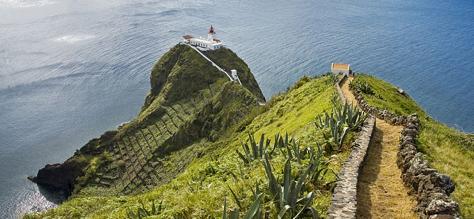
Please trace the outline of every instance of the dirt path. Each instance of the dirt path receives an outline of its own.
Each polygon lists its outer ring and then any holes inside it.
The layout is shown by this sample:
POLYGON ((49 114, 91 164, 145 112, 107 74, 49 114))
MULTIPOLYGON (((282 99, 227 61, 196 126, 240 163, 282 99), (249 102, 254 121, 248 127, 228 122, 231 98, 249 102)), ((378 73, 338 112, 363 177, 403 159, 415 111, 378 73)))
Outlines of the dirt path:
MULTIPOLYGON (((419 218, 412 210, 415 205, 415 200, 407 194, 408 190, 404 185, 400 177, 401 172, 396 163, 398 148, 398 142, 402 126, 394 126, 389 124, 382 120, 377 119, 373 137, 370 144, 366 160, 359 176, 359 181, 357 199, 358 204, 357 215, 358 218, 419 218)), ((348 101, 356 104, 355 99, 348 86, 352 78, 345 81, 341 87, 344 95, 348 101)))
POLYGON ((357 105, 357 104, 356 100, 354 96, 351 92, 349 88, 349 84, 351 80, 352 82, 352 78, 346 78, 344 82, 341 87, 341 89, 345 98, 346 98, 347 102, 353 104, 353 105, 357 105))

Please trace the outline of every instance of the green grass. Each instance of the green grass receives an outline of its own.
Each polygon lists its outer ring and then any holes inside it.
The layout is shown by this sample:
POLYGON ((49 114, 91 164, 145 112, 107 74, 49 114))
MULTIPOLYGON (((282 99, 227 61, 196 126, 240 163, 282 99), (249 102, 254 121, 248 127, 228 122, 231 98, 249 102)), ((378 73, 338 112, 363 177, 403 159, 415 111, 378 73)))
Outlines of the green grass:
MULTIPOLYGON (((275 133, 288 134, 295 137, 301 146, 315 147, 322 142, 322 133, 316 129, 313 123, 316 116, 332 109, 331 98, 335 91, 329 77, 320 77, 315 79, 304 78, 293 88, 286 93, 275 97, 265 106, 255 108, 244 118, 228 129, 233 131, 224 133, 214 142, 203 140, 185 148, 171 153, 162 161, 165 168, 174 166, 178 163, 190 157, 195 157, 182 173, 169 182, 142 194, 126 196, 113 196, 93 195, 85 193, 79 194, 59 206, 44 213, 28 215, 27 217, 77 218, 81 217, 96 218, 126 218, 127 209, 136 209, 140 206, 139 201, 144 199, 145 203, 149 200, 163 201, 164 209, 160 217, 168 218, 175 216, 179 216, 191 218, 218 217, 222 214, 224 197, 228 197, 228 204, 229 208, 236 206, 231 197, 228 187, 232 188, 242 199, 243 205, 248 207, 252 201, 251 188, 258 182, 265 190, 266 180, 264 169, 260 162, 252 162, 250 166, 245 166, 234 151, 241 148, 240 142, 247 140, 247 133, 253 133, 258 139, 261 134, 265 134, 272 140, 275 133)), ((321 214, 325 215, 329 206, 332 192, 326 189, 319 190, 313 205, 321 214)), ((331 156, 330 168, 337 172, 349 154, 349 150, 331 156)), ((281 174, 285 161, 283 156, 277 156, 271 160, 277 174, 281 174)), ((324 179, 328 182, 335 180, 335 175, 329 174, 324 179)), ((274 210, 273 204, 267 201, 264 206, 274 210)), ((353 137, 352 133, 345 144, 347 148, 353 137)))
MULTIPOLYGON (((86 167, 78 169, 84 174, 76 180, 73 195, 107 195, 121 193, 129 194, 148 190, 153 187, 167 182, 181 172, 191 161, 196 155, 190 154, 178 162, 179 165, 157 166, 161 159, 167 159, 170 152, 182 149, 203 138, 213 141, 226 132, 233 132, 232 125, 239 122, 242 115, 246 115, 256 107, 257 98, 262 95, 259 88, 255 89, 251 85, 256 82, 246 64, 231 51, 227 49, 219 50, 218 58, 224 68, 241 68, 240 75, 247 80, 241 81, 245 86, 255 90, 243 89, 240 85, 230 82, 225 75, 221 73, 195 51, 187 46, 177 45, 168 52, 155 64, 151 74, 151 82, 152 88, 139 115, 133 120, 119 128, 116 135, 109 141, 93 140, 79 151, 84 153, 89 151, 88 159, 83 162, 86 167), (102 155, 109 151, 109 160, 102 155)), ((73 155, 72 160, 81 158, 81 154, 73 155)))
POLYGON ((474 218, 474 168, 471 167, 474 165, 474 135, 463 133, 453 128, 447 126, 433 119, 412 99, 397 92, 397 88, 390 84, 372 76, 362 74, 358 74, 354 81, 367 82, 376 93, 372 95, 363 94, 370 105, 383 109, 387 109, 401 115, 408 115, 412 113, 417 113, 421 119, 422 129, 418 141, 419 141, 418 148, 426 154, 431 165, 439 171, 448 175, 452 178, 456 185, 456 190, 452 195, 456 201, 460 204, 462 215, 466 218, 474 218))

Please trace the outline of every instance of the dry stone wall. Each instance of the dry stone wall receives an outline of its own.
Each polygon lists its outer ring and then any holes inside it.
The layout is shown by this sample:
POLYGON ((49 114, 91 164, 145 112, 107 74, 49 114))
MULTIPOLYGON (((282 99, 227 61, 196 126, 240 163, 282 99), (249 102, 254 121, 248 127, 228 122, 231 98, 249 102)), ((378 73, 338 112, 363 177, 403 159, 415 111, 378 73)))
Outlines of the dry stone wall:
MULTIPOLYGON (((338 176, 338 180, 335 187, 330 207, 328 211, 328 218, 355 218, 357 210, 357 194, 358 176, 366 155, 375 125, 375 117, 369 116, 364 123, 357 139, 353 142, 351 154, 344 164, 338 176)), ((346 75, 336 82, 335 87, 342 102, 347 102, 340 87, 347 78, 346 75)))
POLYGON ((367 113, 376 116, 376 117, 385 121, 392 125, 405 125, 407 122, 407 117, 398 115, 387 110, 383 109, 379 109, 375 107, 370 106, 363 97, 360 90, 352 90, 353 93, 358 103, 359 107, 367 113))
POLYGON ((375 116, 380 119, 384 120, 393 125, 403 125, 404 127, 401 133, 399 149, 397 156, 397 164, 401 170, 402 174, 401 178, 410 189, 411 194, 415 196, 417 200, 417 205, 415 210, 419 213, 420 217, 432 219, 437 218, 460 218, 459 205, 448 196, 455 190, 455 185, 449 176, 442 174, 431 168, 421 152, 417 152, 416 139, 420 131, 421 125, 417 115, 413 114, 409 116, 405 116, 397 115, 389 111, 376 108, 369 105, 364 99, 360 90, 352 90, 359 105, 366 112, 375 116))
POLYGON ((347 76, 345 75, 340 79, 338 80, 335 86, 336 86, 336 88, 338 95, 340 99, 343 103, 346 103, 346 99, 343 93, 341 88, 342 84, 347 78, 347 76))
POLYGON ((328 211, 329 218, 355 218, 357 210, 357 191, 358 177, 362 164, 365 159, 367 151, 373 132, 375 125, 375 119, 373 116, 369 116, 362 127, 362 129, 359 133, 359 137, 354 142, 352 146, 352 151, 349 157, 343 166, 341 171, 338 176, 338 180, 333 195, 331 205, 328 211))

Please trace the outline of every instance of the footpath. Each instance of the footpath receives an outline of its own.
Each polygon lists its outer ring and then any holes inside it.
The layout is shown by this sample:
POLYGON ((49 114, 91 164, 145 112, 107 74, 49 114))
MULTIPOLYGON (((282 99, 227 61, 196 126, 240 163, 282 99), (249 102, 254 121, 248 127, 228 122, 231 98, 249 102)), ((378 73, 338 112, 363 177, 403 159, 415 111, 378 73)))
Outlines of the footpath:
MULTIPOLYGON (((368 149, 366 159, 359 175, 359 179, 357 191, 357 218, 419 218, 413 209, 416 205, 414 198, 408 195, 408 188, 405 187, 401 178, 401 171, 397 165, 397 157, 400 133, 403 127, 391 125, 383 120, 377 119, 373 136, 368 149)), ((353 78, 349 77, 343 83, 341 87, 344 96, 348 102, 357 105, 357 101, 352 93, 349 89, 349 84, 353 78)))

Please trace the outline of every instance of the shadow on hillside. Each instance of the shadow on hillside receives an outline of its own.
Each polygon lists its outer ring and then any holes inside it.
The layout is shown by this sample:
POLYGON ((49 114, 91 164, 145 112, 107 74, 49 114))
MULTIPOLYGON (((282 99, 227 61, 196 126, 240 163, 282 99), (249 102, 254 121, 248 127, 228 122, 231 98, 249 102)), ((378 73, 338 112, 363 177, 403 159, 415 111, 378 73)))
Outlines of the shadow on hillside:
POLYGON ((374 184, 378 177, 379 177, 381 160, 382 160, 382 141, 384 133, 379 127, 375 127, 374 134, 370 142, 370 145, 368 149, 366 158, 363 164, 362 170, 359 175, 359 180, 357 192, 357 218, 371 218, 374 216, 372 215, 373 201, 371 195, 371 189, 369 186, 374 184))

